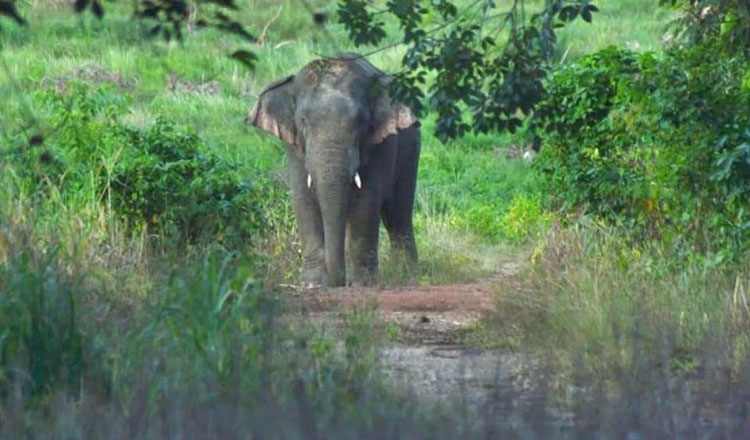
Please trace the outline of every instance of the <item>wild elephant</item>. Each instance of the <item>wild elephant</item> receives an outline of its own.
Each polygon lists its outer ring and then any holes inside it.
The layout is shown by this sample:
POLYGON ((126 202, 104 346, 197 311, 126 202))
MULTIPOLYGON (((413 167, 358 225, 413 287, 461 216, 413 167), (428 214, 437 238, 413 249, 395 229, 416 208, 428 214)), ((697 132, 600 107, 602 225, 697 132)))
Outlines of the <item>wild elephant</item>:
POLYGON ((389 78, 359 54, 343 54, 337 57, 315 60, 303 67, 297 74, 275 81, 264 88, 251 112, 245 121, 280 138, 287 145, 288 175, 302 247, 303 262, 302 281, 308 285, 342 286, 349 282, 355 285, 369 285, 377 281, 379 223, 382 219, 395 251, 404 253, 411 266, 416 265, 417 253, 412 220, 421 141, 420 124, 409 108, 389 98, 389 78))

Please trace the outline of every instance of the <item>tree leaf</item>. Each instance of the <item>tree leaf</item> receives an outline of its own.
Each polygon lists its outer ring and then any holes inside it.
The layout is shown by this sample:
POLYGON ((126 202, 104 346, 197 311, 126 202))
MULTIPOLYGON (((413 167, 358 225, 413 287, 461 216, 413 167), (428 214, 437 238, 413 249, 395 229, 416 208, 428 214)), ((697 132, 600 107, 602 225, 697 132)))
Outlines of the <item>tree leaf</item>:
POLYGON ((15 4, 11 1, 0 1, 0 15, 4 15, 14 20, 20 25, 25 25, 26 23, 25 19, 19 15, 15 7, 15 4))
POLYGON ((94 15, 99 19, 102 19, 104 15, 104 10, 99 0, 93 0, 92 4, 91 5, 91 10, 94 15))
POLYGON ((244 65, 250 70, 254 70, 257 59, 257 55, 252 52, 245 50, 237 50, 229 56, 238 61, 244 65))
POLYGON ((585 21, 591 24, 592 18, 591 12, 587 9, 584 9, 581 13, 581 18, 585 21))
POLYGON ((76 13, 80 13, 84 11, 89 4, 89 0, 75 0, 74 5, 74 9, 76 13))

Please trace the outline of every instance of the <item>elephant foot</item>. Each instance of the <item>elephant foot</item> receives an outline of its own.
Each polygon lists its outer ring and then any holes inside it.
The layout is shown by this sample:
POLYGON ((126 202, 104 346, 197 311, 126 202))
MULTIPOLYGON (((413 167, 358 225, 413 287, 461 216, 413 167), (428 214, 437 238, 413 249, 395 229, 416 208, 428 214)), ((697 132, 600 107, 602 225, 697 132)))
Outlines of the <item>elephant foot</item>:
POLYGON ((326 287, 328 284, 328 279, 327 274, 325 270, 317 269, 312 269, 308 268, 303 270, 301 277, 301 283, 303 287, 308 288, 315 288, 326 287))
POLYGON ((377 284, 378 278, 378 274, 377 270, 364 270, 359 273, 355 273, 355 274, 351 282, 351 286, 356 287, 364 287, 373 286, 377 284))

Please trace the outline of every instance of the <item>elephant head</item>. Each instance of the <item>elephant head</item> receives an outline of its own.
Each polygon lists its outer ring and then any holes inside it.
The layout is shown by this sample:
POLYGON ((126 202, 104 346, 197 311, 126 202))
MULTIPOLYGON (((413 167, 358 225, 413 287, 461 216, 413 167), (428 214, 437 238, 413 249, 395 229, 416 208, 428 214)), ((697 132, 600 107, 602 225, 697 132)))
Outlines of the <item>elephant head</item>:
POLYGON ((365 166, 371 149, 378 147, 401 130, 416 125, 418 121, 407 107, 391 101, 388 94, 388 77, 359 55, 345 54, 336 58, 315 60, 304 67, 297 74, 272 83, 262 91, 246 122, 268 132, 281 139, 288 146, 289 154, 293 154, 304 161, 307 188, 314 193, 320 209, 325 246, 325 263, 329 285, 337 286, 345 284, 345 234, 347 210, 351 192, 360 190, 363 184, 358 172, 360 166, 365 166))

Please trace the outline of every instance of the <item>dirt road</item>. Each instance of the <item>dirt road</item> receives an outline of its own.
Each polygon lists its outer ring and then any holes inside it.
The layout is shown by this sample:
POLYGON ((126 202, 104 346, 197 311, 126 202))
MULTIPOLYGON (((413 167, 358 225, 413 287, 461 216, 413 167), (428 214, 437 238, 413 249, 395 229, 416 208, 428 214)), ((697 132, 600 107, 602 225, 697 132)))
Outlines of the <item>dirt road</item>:
POLYGON ((309 319, 331 328, 343 324, 343 312, 365 308, 376 311, 383 324, 395 330, 395 335, 379 351, 379 361, 388 380, 397 389, 450 409, 461 406, 456 413, 472 414, 477 418, 491 406, 503 400, 497 397, 502 390, 527 388, 521 371, 529 364, 520 354, 485 350, 479 347, 462 344, 462 335, 479 324, 482 317, 493 312, 497 304, 497 284, 518 272, 518 265, 509 265, 493 277, 476 283, 431 286, 382 288, 346 288, 300 292, 293 301, 309 319))

